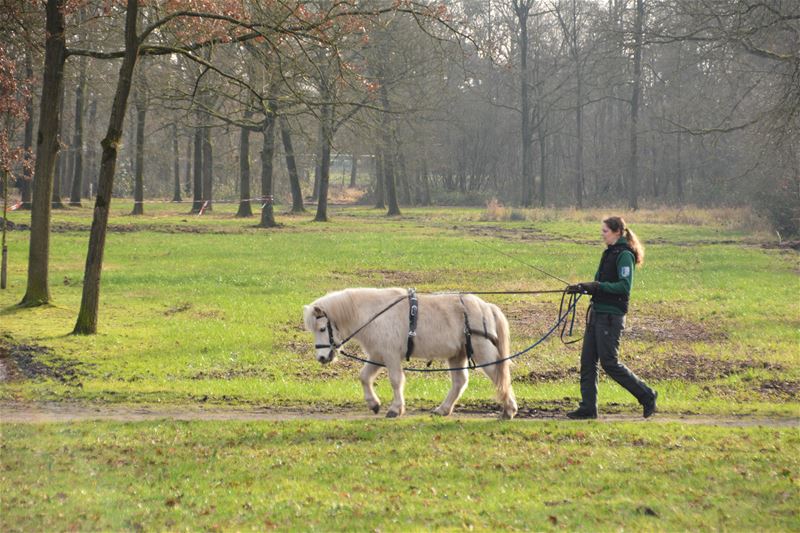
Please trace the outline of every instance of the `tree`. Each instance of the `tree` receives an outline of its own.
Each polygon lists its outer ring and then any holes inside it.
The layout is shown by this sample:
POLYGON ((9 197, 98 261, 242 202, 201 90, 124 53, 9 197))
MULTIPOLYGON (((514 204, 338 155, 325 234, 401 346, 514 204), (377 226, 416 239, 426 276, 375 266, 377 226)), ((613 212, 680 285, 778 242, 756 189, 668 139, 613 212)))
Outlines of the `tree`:
POLYGON ((580 48, 580 15, 577 0, 570 0, 570 7, 569 20, 565 17, 559 3, 555 9, 574 68, 575 88, 575 104, 576 144, 574 169, 575 175, 575 198, 578 209, 583 207, 583 195, 585 186, 584 169, 584 134, 583 130, 584 86, 583 60, 580 48))
POLYGON ((522 173, 523 195, 522 202, 524 206, 531 206, 533 199, 533 180, 531 152, 531 143, 532 137, 530 123, 529 78, 528 61, 528 20, 534 0, 512 0, 512 6, 518 22, 518 46, 520 57, 520 93, 521 115, 521 129, 522 173))
POLYGON ((74 159, 73 168, 72 185, 69 206, 81 206, 81 194, 83 187, 83 126, 84 104, 84 96, 86 85, 86 58, 81 58, 79 64, 79 78, 75 98, 75 128, 72 146, 74 159))
POLYGON ((136 118, 134 177, 134 203, 131 215, 140 215, 144 214, 144 186, 143 182, 144 172, 145 129, 147 110, 147 103, 146 86, 142 83, 133 83, 133 99, 135 104, 136 118))
POLYGON ((263 205, 259 227, 269 228, 277 226, 274 216, 274 198, 273 175, 274 144, 275 128, 277 120, 278 105, 277 102, 277 84, 273 84, 267 106, 267 115, 264 122, 263 131, 263 144, 261 154, 261 173, 262 197, 263 205))
POLYGON ((22 306, 36 306, 49 303, 51 299, 48 281, 49 259, 49 237, 54 172, 59 146, 58 132, 60 131, 60 110, 63 94, 63 80, 66 55, 64 8, 64 0, 48 0, 46 6, 46 27, 45 58, 33 185, 30 241, 28 265, 28 276, 26 292, 21 302, 22 306))
POLYGON ((173 123, 171 127, 171 132, 173 152, 173 181, 174 179, 173 195, 172 202, 182 202, 180 178, 180 163, 179 140, 177 128, 177 125, 173 123))
POLYGON ((292 213, 300 213, 305 212, 302 193, 299 178, 291 136, 291 132, 288 121, 285 115, 281 115, 279 118, 280 127, 286 162, 290 183, 292 199, 292 213))
MULTIPOLYGON (((198 125, 194 128, 193 137, 193 178, 192 182, 193 202, 190 213, 193 214, 199 213, 203 206, 203 188, 204 184, 203 173, 203 154, 204 132, 202 127, 198 125)), ((202 114, 198 111, 196 116, 199 123, 202 118, 202 114)))
MULTIPOLYGON (((21 208, 27 210, 31 209, 31 195, 33 175, 32 155, 33 139, 33 98, 29 93, 25 101, 25 124, 24 135, 23 156, 25 163, 23 166, 23 175, 21 180, 18 180, 22 203, 21 208)), ((30 50, 25 50, 25 78, 29 84, 33 77, 33 70, 30 50)))
POLYGON ((627 187, 629 196, 629 208, 638 210, 639 191, 638 138, 638 121, 641 87, 641 70, 644 12, 644 0, 636 0, 636 13, 634 25, 634 44, 633 79, 631 101, 630 144, 629 182, 627 187))
POLYGON ((0 217, 0 231, 2 231, 2 258, 0 268, 0 289, 5 289, 7 280, 7 263, 8 251, 6 241, 6 236, 8 223, 6 219, 8 208, 10 182, 15 179, 15 167, 21 164, 25 172, 29 171, 29 155, 28 151, 30 126, 29 103, 30 97, 28 84, 31 78, 18 80, 18 62, 14 57, 9 55, 9 51, 0 40, 0 121, 6 129, 0 130, 0 189, 2 208, 2 217, 0 217), (24 149, 14 148, 14 132, 23 121, 25 125, 25 145, 24 149))
MULTIPOLYGON (((250 155, 249 145, 250 133, 250 128, 246 126, 240 126, 239 166, 240 182, 240 201, 236 217, 249 217, 253 215, 250 202, 251 195, 250 192, 250 163, 249 159, 250 155)), ((246 119, 250 118, 251 113, 248 109, 245 114, 246 119)))
POLYGON ((73 333, 78 334, 94 334, 97 330, 97 318, 99 302, 100 280, 106 232, 115 172, 117 153, 123 129, 125 113, 133 79, 133 74, 139 55, 141 40, 137 32, 138 0, 128 0, 125 21, 125 48, 107 131, 102 143, 103 148, 97 194, 86 262, 80 310, 73 333))

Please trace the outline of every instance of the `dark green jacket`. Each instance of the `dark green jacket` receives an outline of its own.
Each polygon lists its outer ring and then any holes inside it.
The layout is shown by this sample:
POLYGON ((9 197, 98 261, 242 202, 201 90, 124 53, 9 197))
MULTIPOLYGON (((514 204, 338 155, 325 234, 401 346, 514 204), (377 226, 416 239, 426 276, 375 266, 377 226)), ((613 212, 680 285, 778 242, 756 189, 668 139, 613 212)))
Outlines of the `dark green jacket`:
MULTIPOLYGON (((607 293, 616 294, 630 294, 633 282, 635 263, 635 258, 633 254, 627 250, 620 253, 617 259, 617 271, 619 280, 615 282, 600 282, 600 290, 607 293)), ((617 315, 625 314, 617 307, 610 304, 594 303, 593 308, 596 313, 605 313, 617 315)), ((620 237, 616 243, 627 244, 625 237, 620 237)), ((594 278, 597 282, 600 273, 598 269, 594 278)))

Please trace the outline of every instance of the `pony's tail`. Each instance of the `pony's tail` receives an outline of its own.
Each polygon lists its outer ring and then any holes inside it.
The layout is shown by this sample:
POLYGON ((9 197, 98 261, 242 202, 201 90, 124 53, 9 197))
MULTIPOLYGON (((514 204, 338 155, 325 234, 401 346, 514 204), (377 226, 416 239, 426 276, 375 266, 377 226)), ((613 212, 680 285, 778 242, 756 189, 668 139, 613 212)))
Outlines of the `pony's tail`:
MULTIPOLYGON (((513 418, 517 412, 517 406, 514 393, 511 384, 511 373, 510 371, 511 361, 507 360, 496 365, 497 369, 496 392, 497 396, 497 400, 503 408, 503 418, 513 418)), ((497 306, 492 306, 492 311, 495 319, 497 339, 498 358, 503 359, 509 356, 510 352, 510 338, 509 325, 507 319, 497 306)))

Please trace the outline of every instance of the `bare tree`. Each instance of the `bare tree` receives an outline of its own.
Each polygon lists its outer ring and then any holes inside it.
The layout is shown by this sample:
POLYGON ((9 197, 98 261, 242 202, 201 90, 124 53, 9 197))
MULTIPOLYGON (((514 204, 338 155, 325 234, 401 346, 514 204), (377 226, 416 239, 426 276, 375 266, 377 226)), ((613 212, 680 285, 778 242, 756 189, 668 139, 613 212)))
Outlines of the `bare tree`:
POLYGON ((22 306, 36 306, 49 303, 51 299, 48 280, 49 261, 50 223, 55 165, 59 147, 58 133, 60 129, 60 109, 63 96, 63 79, 66 54, 64 6, 64 0, 48 0, 46 6, 46 28, 45 59, 33 185, 31 224, 31 232, 28 265, 28 276, 26 292, 21 302, 22 306))
POLYGON ((100 280, 108 217, 114 180, 118 146, 122 134, 125 112, 141 44, 141 40, 137 32, 138 0, 128 0, 125 21, 125 48, 107 132, 102 142, 103 149, 94 214, 85 269, 81 305, 73 334, 96 334, 99 300, 100 280))

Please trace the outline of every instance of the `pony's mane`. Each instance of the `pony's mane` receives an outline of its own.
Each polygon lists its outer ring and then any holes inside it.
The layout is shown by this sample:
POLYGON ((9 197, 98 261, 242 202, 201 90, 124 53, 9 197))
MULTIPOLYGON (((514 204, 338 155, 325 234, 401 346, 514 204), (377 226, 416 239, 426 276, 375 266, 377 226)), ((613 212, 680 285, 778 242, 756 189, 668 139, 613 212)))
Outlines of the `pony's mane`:
POLYGON ((315 322, 319 315, 315 310, 318 308, 326 314, 335 322, 343 326, 348 325, 356 318, 355 307, 351 294, 350 295, 347 289, 329 293, 324 296, 319 298, 304 308, 304 323, 307 330, 313 331, 315 322))

